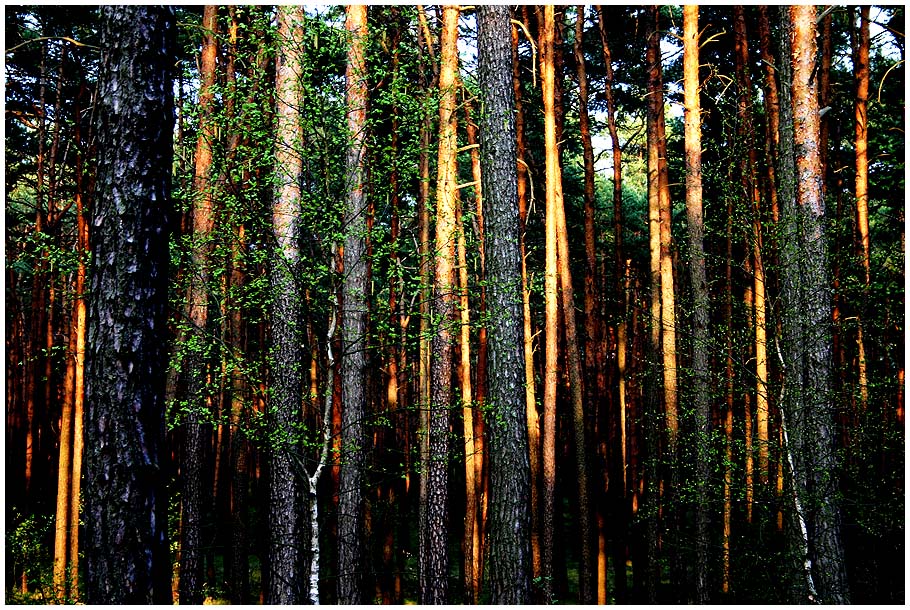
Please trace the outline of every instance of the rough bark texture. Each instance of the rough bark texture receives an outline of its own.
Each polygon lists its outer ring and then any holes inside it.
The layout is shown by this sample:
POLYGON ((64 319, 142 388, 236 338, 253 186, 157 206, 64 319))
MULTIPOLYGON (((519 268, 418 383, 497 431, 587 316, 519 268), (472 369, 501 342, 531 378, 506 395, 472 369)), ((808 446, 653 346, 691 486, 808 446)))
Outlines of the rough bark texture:
POLYGON ((794 457, 794 478, 800 503, 806 512, 813 572, 821 601, 827 603, 849 603, 849 598, 840 533, 835 454, 833 395, 831 389, 831 292, 827 266, 827 244, 819 144, 819 112, 816 82, 814 76, 816 57, 816 10, 814 6, 795 6, 790 8, 791 31, 792 107, 796 189, 794 200, 782 200, 785 231, 783 268, 784 336, 787 350, 785 411, 789 425, 790 448, 794 457))
POLYGON ((303 9, 299 7, 281 7, 278 11, 278 53, 276 75, 276 123, 275 190, 272 208, 272 229, 275 241, 269 278, 272 295, 271 312, 271 353, 272 393, 268 405, 267 415, 271 437, 269 451, 269 574, 266 601, 270 604, 291 604, 300 602, 302 583, 300 557, 299 504, 300 482, 293 465, 299 446, 296 437, 302 402, 302 345, 303 323, 301 312, 302 296, 296 281, 300 264, 298 214, 301 193, 298 181, 302 166, 300 154, 299 108, 302 101, 297 81, 301 58, 303 9))
POLYGON ((484 239, 487 256, 487 302, 491 315, 488 328, 490 384, 488 425, 490 470, 489 576, 491 604, 529 604, 531 579, 530 528, 530 467, 525 407, 521 390, 524 379, 524 367, 521 288, 517 178, 517 154, 513 105, 509 9, 504 6, 482 6, 478 12, 478 47, 479 81, 484 110, 481 126, 481 156, 486 227, 484 239))
POLYGON ((365 444, 366 384, 366 330, 368 281, 366 259, 366 199, 363 187, 364 171, 367 91, 366 68, 364 57, 367 32, 367 6, 350 4, 347 8, 346 29, 351 36, 346 69, 346 92, 348 133, 347 172, 347 198, 344 222, 345 229, 342 334, 343 338, 342 380, 342 446, 338 524, 338 550, 339 554, 338 601, 343 604, 363 604, 363 526, 364 510, 363 477, 365 444))
MULTIPOLYGON (((791 91, 792 69, 790 60, 792 27, 789 7, 781 6, 775 13, 779 33, 777 37, 778 51, 775 64, 779 88, 778 154, 776 160, 776 168, 779 179, 780 224, 780 264, 782 362, 785 392, 780 407, 782 423, 788 410, 800 407, 801 397, 795 385, 788 383, 787 378, 800 375, 803 349, 798 340, 797 328, 799 323, 796 311, 789 308, 801 306, 797 278, 798 271, 797 224, 790 220, 795 215, 796 188, 793 110, 791 91), (782 247, 790 242, 792 247, 782 247)), ((797 522, 802 520, 802 514, 789 519, 790 546, 796 556, 791 567, 796 571, 804 570, 805 562, 809 562, 808 552, 803 551, 808 542, 804 537, 797 522)), ((814 591, 814 586, 803 587, 801 583, 811 580, 811 562, 802 578, 793 580, 790 596, 791 603, 805 602, 809 591, 814 591)), ((792 458, 794 447, 790 439, 785 439, 783 424, 780 431, 782 451, 792 458)), ((790 460, 791 485, 796 499, 797 475, 790 460)))
POLYGON ((709 603, 709 492, 710 474, 709 447, 711 392, 710 382, 708 328, 710 306, 706 278, 704 246, 704 229, 701 168, 701 114, 699 96, 699 51, 698 6, 686 5, 683 13, 686 186, 686 210, 690 260, 688 264, 692 294, 692 407, 695 415, 696 469, 697 473, 696 536, 696 567, 695 574, 696 602, 702 604, 709 603))
POLYGON ((91 604, 171 604, 165 487, 166 479, 158 459, 164 435, 164 401, 166 377, 168 250, 173 139, 173 106, 172 75, 176 28, 172 9, 141 6, 110 6, 101 8, 102 53, 99 78, 98 115, 99 156, 92 228, 94 242, 88 318, 85 433, 86 601, 91 604))
POLYGON ((426 494, 426 506, 424 513, 426 537, 419 551, 424 558, 419 580, 420 602, 426 604, 446 604, 448 592, 448 501, 447 482, 449 419, 452 393, 451 384, 454 345, 451 327, 455 321, 455 216, 457 176, 456 97, 458 62, 457 48, 459 7, 446 5, 443 10, 443 27, 441 41, 439 132, 439 155, 437 180, 436 259, 434 282, 434 300, 437 321, 433 341, 431 374, 432 396, 429 408, 429 442, 428 461, 424 466, 426 494))
POLYGON ((216 39, 217 19, 217 6, 207 5, 204 10, 202 27, 204 35, 200 61, 200 127, 196 145, 193 191, 193 234, 192 271, 187 292, 186 315, 196 340, 189 341, 187 391, 188 409, 184 419, 183 460, 182 469, 183 479, 181 525, 179 599, 182 604, 199 604, 203 603, 204 565, 202 537, 203 502, 203 474, 205 454, 205 432, 202 422, 207 405, 208 388, 207 339, 210 239, 213 226, 213 194, 211 190, 210 175, 212 163, 212 145, 216 135, 212 116, 213 110, 216 56, 218 51, 216 39))

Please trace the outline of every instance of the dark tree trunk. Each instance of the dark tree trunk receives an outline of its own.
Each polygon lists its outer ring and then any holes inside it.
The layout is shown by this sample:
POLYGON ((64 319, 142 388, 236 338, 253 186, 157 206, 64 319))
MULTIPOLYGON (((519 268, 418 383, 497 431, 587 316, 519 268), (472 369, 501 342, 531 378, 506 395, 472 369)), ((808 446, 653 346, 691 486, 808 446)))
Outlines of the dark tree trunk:
POLYGON ((167 360, 167 302, 171 173, 173 156, 173 101, 172 78, 176 27, 172 9, 141 6, 110 6, 101 8, 102 53, 99 78, 98 115, 99 155, 93 223, 93 251, 88 320, 85 429, 86 601, 91 604, 171 604, 165 483, 159 452, 164 436, 164 402, 167 360))
POLYGON ((519 232, 517 177, 517 153, 514 122, 509 9, 504 6, 482 6, 478 13, 478 52, 480 89, 485 111, 481 125, 481 155, 485 220, 484 244, 487 256, 487 304, 492 314, 488 327, 491 412, 487 415, 490 453, 490 476, 489 575, 491 604, 525 604, 530 602, 531 565, 529 529, 530 525, 530 468, 526 416, 523 398, 524 369, 519 232))

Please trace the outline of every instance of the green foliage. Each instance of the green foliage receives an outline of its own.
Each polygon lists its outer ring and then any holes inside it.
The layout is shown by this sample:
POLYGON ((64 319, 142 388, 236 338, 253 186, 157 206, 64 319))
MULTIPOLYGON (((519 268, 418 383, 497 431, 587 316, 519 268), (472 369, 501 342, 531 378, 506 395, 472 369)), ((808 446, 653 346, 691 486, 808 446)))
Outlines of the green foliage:
POLYGON ((6 549, 7 574, 16 576, 17 581, 14 586, 7 588, 6 604, 47 604, 55 599, 53 587, 51 545, 49 541, 53 540, 54 517, 47 515, 32 514, 24 515, 14 507, 11 509, 12 519, 8 522, 5 541, 6 549), (22 591, 20 578, 23 574, 27 584, 27 592, 22 591))

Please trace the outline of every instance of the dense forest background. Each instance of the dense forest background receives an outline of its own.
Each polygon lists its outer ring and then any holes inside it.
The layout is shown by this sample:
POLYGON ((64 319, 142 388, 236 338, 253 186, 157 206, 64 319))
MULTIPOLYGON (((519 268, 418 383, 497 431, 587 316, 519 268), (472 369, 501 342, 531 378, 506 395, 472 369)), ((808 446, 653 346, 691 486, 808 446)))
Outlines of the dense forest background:
POLYGON ((332 7, 202 6, 171 9, 40 5, 5 7, 6 602, 457 603, 662 603, 904 602, 905 85, 904 7, 565 6, 475 7, 408 6, 332 7), (104 342, 111 320, 124 321, 124 344, 104 342))

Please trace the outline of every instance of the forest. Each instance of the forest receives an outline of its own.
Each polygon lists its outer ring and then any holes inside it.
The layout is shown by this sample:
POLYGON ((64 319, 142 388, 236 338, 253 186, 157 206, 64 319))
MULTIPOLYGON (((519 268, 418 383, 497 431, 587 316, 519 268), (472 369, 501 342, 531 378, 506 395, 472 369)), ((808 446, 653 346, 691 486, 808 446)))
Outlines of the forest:
POLYGON ((471 604, 905 603, 904 334, 905 75, 903 6, 311 5, 87 6, 5 5, 5 599, 6 603, 471 604))

